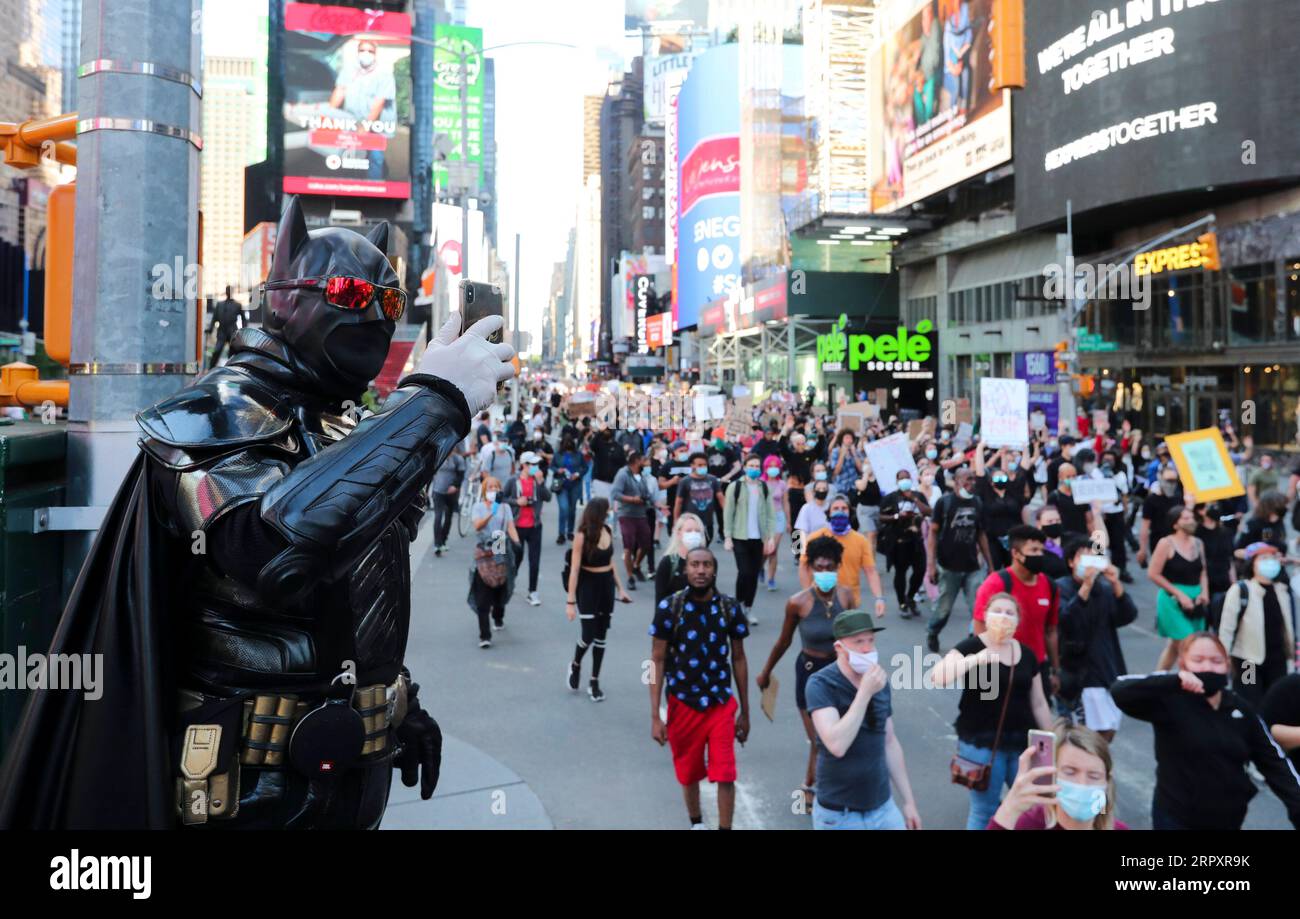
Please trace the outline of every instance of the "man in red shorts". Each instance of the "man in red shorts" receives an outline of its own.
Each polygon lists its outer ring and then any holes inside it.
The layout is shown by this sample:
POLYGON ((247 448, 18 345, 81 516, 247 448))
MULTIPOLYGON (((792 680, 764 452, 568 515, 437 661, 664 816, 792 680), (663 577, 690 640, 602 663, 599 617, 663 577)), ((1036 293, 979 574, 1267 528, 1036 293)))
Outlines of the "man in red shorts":
POLYGON ((652 680, 650 687, 652 711, 652 738, 661 745, 667 743, 671 748, 677 779, 682 786, 692 829, 705 829, 701 814, 699 781, 706 779, 718 785, 719 829, 731 829, 735 803, 736 766, 734 741, 746 742, 749 729, 748 672, 743 642, 748 633, 745 617, 734 599, 716 592, 717 561, 709 548, 697 548, 688 553, 685 566, 688 587, 660 602, 649 630, 652 640, 652 680), (660 716, 661 691, 666 684, 668 695, 666 724, 660 716), (734 695, 730 685, 733 677, 737 688, 734 695))

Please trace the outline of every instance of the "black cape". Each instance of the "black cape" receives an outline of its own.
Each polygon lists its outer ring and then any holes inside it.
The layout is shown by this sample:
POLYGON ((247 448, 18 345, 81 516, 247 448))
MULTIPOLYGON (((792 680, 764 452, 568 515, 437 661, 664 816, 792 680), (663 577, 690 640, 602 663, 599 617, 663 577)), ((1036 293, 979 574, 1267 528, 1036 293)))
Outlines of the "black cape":
POLYGON ((0 829, 139 829, 172 827, 177 824, 168 739, 175 696, 167 629, 168 585, 186 565, 183 551, 150 512, 150 467, 142 452, 133 464, 107 514, 73 588, 52 643, 51 653, 102 654, 101 698, 88 702, 83 692, 43 690, 32 692, 0 773, 0 829))

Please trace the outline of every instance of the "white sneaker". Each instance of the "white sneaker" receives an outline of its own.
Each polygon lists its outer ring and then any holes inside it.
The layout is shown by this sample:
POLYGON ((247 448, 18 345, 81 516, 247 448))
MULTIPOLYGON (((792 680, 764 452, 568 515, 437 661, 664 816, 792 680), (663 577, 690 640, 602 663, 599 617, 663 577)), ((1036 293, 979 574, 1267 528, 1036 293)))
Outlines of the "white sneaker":
POLYGON ((501 631, 505 629, 505 625, 504 622, 498 623, 494 621, 492 627, 494 631, 501 631))
POLYGON ((692 831, 697 830, 707 830, 711 829, 704 823, 700 823, 698 824, 694 824, 690 827, 692 831))
POLYGON ((528 603, 532 606, 536 607, 541 605, 541 602, 537 593, 533 592, 528 594, 528 603))
POLYGON ((490 640, 483 639, 479 641, 479 648, 484 649, 491 648, 492 644, 490 640))

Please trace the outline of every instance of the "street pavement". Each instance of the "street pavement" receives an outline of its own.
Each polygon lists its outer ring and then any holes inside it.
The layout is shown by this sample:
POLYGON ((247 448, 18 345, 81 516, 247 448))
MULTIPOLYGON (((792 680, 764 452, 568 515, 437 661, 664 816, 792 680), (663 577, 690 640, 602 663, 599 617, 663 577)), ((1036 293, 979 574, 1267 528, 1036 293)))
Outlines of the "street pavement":
MULTIPOLYGON (((412 550, 412 625, 407 660, 423 701, 447 735, 441 783, 428 803, 395 779, 386 828, 549 829, 680 829, 689 826, 668 750, 650 739, 649 691, 643 681, 649 658, 653 584, 639 585, 632 605, 616 604, 600 683, 607 699, 595 704, 585 695, 591 653, 585 659, 581 692, 572 693, 563 682, 579 629, 564 616, 563 548, 555 544, 557 514, 554 502, 545 505, 539 608, 527 604, 527 562, 521 571, 517 591, 491 649, 477 648, 477 622, 466 601, 473 539, 459 537, 453 525, 447 555, 434 557, 430 513, 412 550)), ((747 745, 738 748, 736 829, 808 829, 800 793, 808 744, 794 702, 794 663, 799 639, 775 670, 780 686, 774 722, 762 715, 754 682, 778 634, 785 601, 799 586, 787 539, 781 546, 776 593, 760 585, 755 611, 759 623, 746 643, 750 675, 751 733, 747 745)), ((892 673, 894 720, 925 829, 962 829, 967 816, 967 792, 949 781, 949 761, 956 747, 957 690, 920 688, 918 676, 927 669, 924 619, 899 620, 890 575, 882 569, 889 607, 877 647, 892 673)), ((1148 724, 1126 718, 1112 747, 1116 764, 1119 818, 1135 829, 1148 829, 1155 772, 1152 732, 1148 724)), ((1139 622, 1120 631, 1124 653, 1131 672, 1153 669, 1164 642, 1154 632, 1155 589, 1131 560, 1139 622)), ((1251 804, 1246 829, 1290 828, 1282 805, 1265 787, 1251 804)), ((941 639, 945 652, 970 628, 970 609, 961 597, 941 639)), ((734 586, 735 561, 714 542, 720 565, 719 587, 730 594, 734 586)), ((705 783, 702 794, 706 824, 717 826, 716 793, 705 783)))

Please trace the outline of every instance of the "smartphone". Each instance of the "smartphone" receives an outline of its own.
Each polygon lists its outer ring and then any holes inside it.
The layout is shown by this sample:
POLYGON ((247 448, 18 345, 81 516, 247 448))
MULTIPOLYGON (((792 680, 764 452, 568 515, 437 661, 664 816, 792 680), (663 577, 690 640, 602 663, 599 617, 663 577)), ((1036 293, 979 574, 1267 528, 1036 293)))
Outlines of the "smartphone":
MULTIPOLYGON (((1055 736, 1051 731, 1035 730, 1029 730, 1028 735, 1029 743, 1034 751, 1031 769, 1049 766, 1055 768, 1055 736)), ((1036 780, 1034 784, 1045 785, 1054 784, 1055 780, 1053 774, 1036 780)))
POLYGON ((1082 559, 1081 563, 1085 569, 1095 568, 1104 572, 1109 567, 1110 561, 1105 556, 1085 554, 1082 559))
MULTIPOLYGON (((460 310, 463 318, 462 334, 480 320, 492 316, 505 316, 503 296, 499 286, 473 281, 463 280, 460 284, 460 310)), ((495 343, 504 342, 504 327, 488 337, 488 341, 495 343)))

